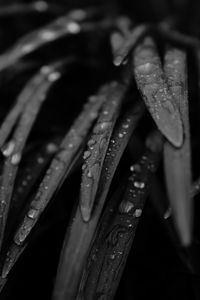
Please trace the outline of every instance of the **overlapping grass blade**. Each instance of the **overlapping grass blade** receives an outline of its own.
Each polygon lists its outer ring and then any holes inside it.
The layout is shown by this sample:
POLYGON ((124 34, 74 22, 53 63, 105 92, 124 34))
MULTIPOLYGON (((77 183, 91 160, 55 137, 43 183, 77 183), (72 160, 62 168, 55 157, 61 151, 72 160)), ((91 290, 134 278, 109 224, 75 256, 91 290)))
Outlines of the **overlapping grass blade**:
POLYGON ((96 229, 97 224, 99 220, 111 182, 122 155, 127 145, 132 134, 144 112, 144 104, 138 100, 133 107, 128 109, 126 113, 120 118, 112 135, 110 141, 100 176, 99 185, 96 198, 96 202, 92 216, 89 222, 84 222, 79 206, 78 207, 75 214, 72 219, 72 222, 67 231, 60 260, 54 294, 54 299, 59 300, 66 299, 74 299, 80 279, 86 257, 90 248, 90 245, 96 229))
POLYGON ((176 225, 182 244, 187 246, 191 243, 192 221, 192 202, 190 190, 191 188, 191 165, 190 142, 189 116, 188 105, 187 78, 186 55, 182 50, 171 48, 166 51, 165 58, 165 64, 164 66, 165 72, 168 78, 168 82, 171 92, 173 93, 176 104, 180 112, 184 128, 184 138, 183 145, 178 149, 166 141, 164 148, 164 157, 165 173, 167 190, 176 225))
MULTIPOLYGON (((24 108, 22 112, 18 123, 9 141, 5 146, 2 151, 5 158, 3 165, 2 176, 0 182, 0 246, 1 248, 9 208, 15 180, 18 170, 18 168, 26 142, 40 109, 42 104, 46 99, 46 95, 48 91, 52 85, 61 75, 59 71, 63 65, 63 61, 49 67, 43 67, 40 72, 41 74, 34 77, 32 81, 29 82, 27 87, 25 87, 25 95, 23 91, 19 98, 18 104, 12 112, 16 113, 16 116, 20 113, 20 110, 24 108), (29 102, 26 104, 27 100, 29 102)), ((12 119, 8 119, 11 125, 12 123, 12 119)))
POLYGON ((64 36, 69 35, 74 35, 80 33, 80 31, 90 30, 96 28, 93 23, 90 22, 85 24, 84 21, 93 13, 92 10, 88 10, 88 12, 84 10, 78 10, 78 9, 59 17, 45 26, 34 31, 21 38, 11 49, 0 55, 0 71, 4 70, 26 55, 31 53, 46 44, 55 41, 64 36))
POLYGON ((119 39, 121 36, 122 41, 117 48, 114 44, 113 50, 114 50, 114 64, 117 66, 121 65, 125 60, 130 52, 138 43, 145 35, 148 31, 149 30, 148 26, 144 25, 140 25, 136 27, 131 31, 127 32, 126 33, 123 37, 123 35, 118 36, 114 35, 112 39, 113 43, 116 44, 114 38, 115 38, 119 39))
POLYGON ((84 153, 83 157, 85 161, 83 167, 82 179, 80 195, 80 207, 82 215, 84 221, 88 222, 90 219, 98 186, 103 163, 109 143, 112 132, 116 121, 118 117, 119 111, 127 89, 125 85, 114 81, 110 87, 109 93, 107 96, 107 100, 104 105, 101 113, 94 128, 90 139, 88 142, 88 148, 84 153))
POLYGON ((161 135, 156 133, 152 139, 149 137, 147 144, 151 150, 146 150, 143 155, 130 169, 133 173, 128 179, 124 195, 119 198, 123 199, 117 208, 117 204, 118 192, 110 202, 101 221, 86 267, 86 269, 80 291, 77 299, 97 299, 101 297, 104 299, 113 299, 116 291, 129 253, 136 231, 138 222, 141 215, 145 200, 149 191, 149 187, 151 180, 152 174, 156 171, 162 148, 162 142, 161 135))
POLYGON ((90 97, 88 102, 85 105, 83 110, 74 122, 72 126, 62 141, 57 152, 48 169, 34 197, 30 204, 26 214, 15 234, 13 243, 7 253, 7 259, 2 274, 2 278, 6 278, 10 270, 22 252, 26 245, 26 240, 31 231, 41 215, 63 180, 69 173, 76 157, 82 147, 94 120, 96 119, 98 112, 106 99, 105 95, 108 88, 109 90, 109 84, 100 89, 97 95, 90 97))
POLYGON ((135 76, 136 82, 148 109, 159 129, 164 135, 174 146, 179 147, 183 144, 183 129, 181 117, 175 101, 174 97, 168 87, 166 79, 164 73, 162 69, 161 62, 154 43, 153 39, 147 36, 135 49, 133 52, 133 71, 135 76))

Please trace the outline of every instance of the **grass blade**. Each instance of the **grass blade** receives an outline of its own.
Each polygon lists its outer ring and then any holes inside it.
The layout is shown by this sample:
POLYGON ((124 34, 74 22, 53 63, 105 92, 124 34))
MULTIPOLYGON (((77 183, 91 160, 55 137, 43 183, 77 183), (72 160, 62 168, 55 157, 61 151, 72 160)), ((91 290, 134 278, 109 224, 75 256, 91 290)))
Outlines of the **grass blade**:
POLYGON ((183 144, 183 129, 180 114, 175 101, 172 94, 169 89, 161 66, 161 62, 159 57, 154 43, 152 39, 149 37, 144 39, 144 40, 141 44, 137 46, 133 53, 133 65, 136 82, 148 109, 152 116, 159 129, 164 135, 174 146, 179 147, 183 144))
POLYGON ((58 149, 58 138, 53 138, 43 143, 45 144, 41 147, 36 146, 36 149, 31 148, 31 160, 29 157, 29 152, 23 155, 23 161, 22 170, 19 170, 19 175, 16 179, 15 186, 13 192, 12 200, 10 206, 6 228, 5 237, 10 237, 11 232, 13 232, 15 227, 16 226, 23 211, 29 202, 30 195, 34 190, 37 186, 38 182, 42 179, 42 175, 44 174, 46 169, 49 165, 53 157, 58 149))
POLYGON ((51 163, 34 197, 29 206, 28 211, 15 234, 14 238, 14 242, 7 253, 7 259, 2 274, 2 278, 6 278, 10 270, 22 252, 25 247, 26 240, 39 218, 41 214, 47 206, 50 200, 63 180, 69 173, 77 154, 82 146, 84 140, 87 135, 89 130, 97 116, 97 114, 104 102, 106 90, 110 88, 108 84, 102 88, 96 96, 92 96, 86 104, 81 114, 77 118, 71 128, 62 141, 58 151, 51 163))
MULTIPOLYGON (((86 272, 84 281, 82 284, 82 288, 77 299, 96 299, 100 298, 112 300, 116 291, 129 253, 136 231, 138 222, 141 215, 145 200, 148 193, 152 173, 156 171, 162 147, 162 143, 160 134, 153 137, 153 150, 156 152, 151 152, 151 150, 147 150, 139 161, 135 165, 131 166, 131 170, 133 170, 133 174, 129 177, 125 192, 121 202, 118 208, 116 208, 116 196, 114 196, 114 201, 111 201, 107 208, 100 225, 94 245, 89 256, 89 260, 86 267, 86 272)), ((148 140, 148 145, 152 145, 152 141, 148 140)))
MULTIPOLYGON (((30 89, 29 93, 24 94, 26 98, 24 101, 20 101, 25 105, 24 111, 22 113, 18 124, 12 135, 12 137, 8 143, 3 150, 3 155, 5 156, 5 160, 3 164, 2 178, 0 184, 0 249, 2 244, 6 222, 7 221, 8 211, 10 206, 10 202, 14 186, 15 179, 18 171, 18 165, 19 165, 26 142, 37 116, 43 102, 46 98, 46 94, 54 82, 60 77, 60 73, 58 71, 61 66, 59 62, 51 68, 41 68, 41 77, 37 75, 33 80, 34 83, 32 87, 32 81, 28 83, 28 87, 25 88, 26 91, 30 89), (36 89, 32 90, 32 88, 35 88, 35 79, 39 78, 36 89), (29 101, 26 106, 24 102, 27 98, 29 99, 29 101)), ((14 110, 14 112, 19 112, 19 110, 14 110)), ((20 96, 19 99, 24 99, 24 98, 20 96)))
POLYGON ((107 98, 108 101, 103 105, 102 111, 93 130, 90 140, 88 142, 88 146, 87 150, 84 154, 84 158, 85 162, 83 166, 82 181, 81 185, 80 200, 80 207, 83 219, 87 223, 90 219, 98 186, 103 163, 113 129, 118 116, 119 112, 126 90, 126 86, 116 82, 113 82, 108 93, 107 98))
POLYGON ((84 11, 79 10, 75 10, 63 16, 58 18, 45 26, 30 33, 23 37, 9 50, 0 56, 0 71, 1 71, 15 63, 24 56, 31 53, 47 43, 52 42, 66 35, 76 34, 80 32, 81 28, 80 22, 84 20, 89 15, 84 11))
POLYGON ((54 12, 57 10, 58 11, 60 10, 58 6, 50 4, 44 1, 36 1, 29 4, 23 3, 19 3, 7 5, 1 5, 0 10, 0 17, 11 16, 18 14, 25 14, 35 12, 39 13, 54 12))
POLYGON ((162 188, 158 179, 158 178, 154 177, 151 183, 150 194, 150 198, 157 214, 160 220, 164 226, 169 237, 180 259, 188 270, 189 272, 194 273, 194 266, 191 262, 189 255, 189 254, 186 249, 182 247, 179 237, 172 218, 172 210, 168 203, 168 201, 167 197, 162 188))
POLYGON ((191 188, 191 168, 190 141, 189 118, 188 105, 186 65, 186 53, 180 50, 172 48, 167 51, 165 57, 165 66, 164 66, 170 88, 173 94, 178 108, 179 108, 184 128, 184 141, 182 146, 178 149, 166 141, 164 148, 164 157, 165 173, 167 189, 168 194, 177 229, 182 243, 184 246, 188 246, 191 242, 192 222, 192 202, 190 190, 191 188))
MULTIPOLYGON (((144 25, 140 25, 136 27, 130 32, 126 34, 124 37, 120 37, 124 40, 122 41, 124 42, 120 43, 119 47, 113 47, 114 53, 114 64, 117 66, 121 65, 125 60, 132 49, 138 44, 139 40, 140 40, 144 37, 148 30, 149 29, 148 26, 144 25)), ((119 35, 117 38, 119 39, 119 35)))
POLYGON ((75 297, 83 268, 84 262, 89 250, 91 242, 95 232, 98 221, 100 217, 111 182, 118 164, 123 153, 132 134, 144 112, 144 107, 142 102, 138 101, 131 109, 128 109, 124 116, 119 120, 111 138, 103 165, 99 183, 100 189, 97 190, 96 205, 91 218, 88 223, 83 221, 79 206, 77 209, 72 222, 67 231, 60 259, 57 278, 54 293, 54 300, 73 299, 75 297))

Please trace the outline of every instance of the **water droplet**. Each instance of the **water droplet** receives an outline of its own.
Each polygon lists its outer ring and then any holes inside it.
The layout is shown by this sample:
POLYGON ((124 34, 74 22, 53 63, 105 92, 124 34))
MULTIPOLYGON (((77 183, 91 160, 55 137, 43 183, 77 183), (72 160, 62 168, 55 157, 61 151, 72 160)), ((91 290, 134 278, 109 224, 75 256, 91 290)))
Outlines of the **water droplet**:
POLYGON ((95 119, 97 116, 97 112, 90 112, 90 117, 91 119, 95 119))
POLYGON ((72 149, 74 146, 71 142, 69 145, 68 143, 68 148, 72 149))
POLYGON ((53 82, 60 78, 61 74, 60 73, 55 71, 55 72, 50 73, 48 77, 48 80, 52 82, 53 82))
POLYGON ((49 30, 45 30, 45 31, 40 32, 40 35, 43 40, 50 41, 54 39, 56 35, 57 34, 53 31, 49 30))
POLYGON ((41 73, 43 74, 47 74, 51 72, 52 70, 53 69, 49 66, 42 66, 40 70, 41 73))
POLYGON ((44 1, 38 1, 33 4, 36 10, 40 12, 46 11, 48 8, 48 3, 47 3, 44 1))
POLYGON ((37 159, 38 164, 39 163, 40 164, 44 163, 44 158, 40 157, 37 159))
POLYGON ((5 157, 9 157, 13 152, 15 147, 15 143, 12 141, 9 142, 9 143, 2 148, 2 153, 5 157))
POLYGON ((131 172, 135 171, 136 172, 141 172, 141 166, 139 164, 135 164, 131 166, 130 169, 131 172))
POLYGON ((93 95, 89 97, 89 102, 92 103, 96 102, 97 98, 95 95, 93 95))
POLYGON ((88 165, 84 164, 82 166, 82 170, 85 170, 87 166, 88 165))
POLYGON ((163 218, 166 220, 171 216, 172 212, 172 211, 171 207, 169 207, 164 214, 163 218))
POLYGON ((141 216, 142 214, 142 209, 136 209, 135 212, 135 217, 137 218, 141 216))
POLYGON ((28 54, 29 53, 35 48, 35 44, 30 43, 25 45, 21 48, 21 50, 24 54, 28 54))
POLYGON ((134 183, 134 187, 138 188, 139 189, 143 189, 145 187, 145 183, 143 182, 135 181, 134 183))
POLYGON ((119 211, 122 213, 127 213, 131 211, 132 208, 133 210, 134 204, 132 202, 128 201, 122 201, 119 207, 119 211))
POLYGON ((118 67, 119 66, 121 65, 123 58, 121 55, 119 55, 115 57, 114 61, 114 65, 118 67))
POLYGON ((94 133, 99 133, 106 130, 110 125, 110 122, 101 122, 103 123, 98 123, 94 128, 94 133))
POLYGON ((75 9, 77 10, 73 10, 70 14, 70 17, 73 19, 81 21, 82 20, 86 17, 87 14, 85 10, 81 9, 75 9))
POLYGON ((155 68, 155 65, 149 62, 147 62, 147 63, 140 65, 136 67, 136 70, 143 73, 143 74, 148 75, 152 73, 155 68))
POLYGON ((104 116, 105 115, 108 115, 108 111, 103 111, 104 116))
POLYGON ((80 32, 81 29, 79 24, 75 22, 71 21, 71 22, 67 24, 67 28, 68 32, 72 34, 76 34, 80 32))
POLYGON ((21 160, 21 153, 15 153, 17 154, 13 154, 11 158, 11 163, 14 165, 20 164, 19 163, 21 160))
POLYGON ((123 134, 121 133, 119 133, 118 136, 119 138, 123 138, 123 134))
POLYGON ((56 144, 52 143, 49 143, 47 146, 47 151, 50 153, 55 153, 56 152, 58 148, 56 144))
POLYGON ((29 218, 34 219, 38 216, 39 211, 35 209, 34 210, 33 208, 29 210, 27 215, 28 215, 29 218))
POLYGON ((90 169, 87 174, 87 175, 90 179, 92 177, 92 173, 90 169))
POLYGON ((123 128, 126 129, 129 127, 129 124, 126 124, 122 125, 123 128))
POLYGON ((83 157, 84 161, 85 160, 91 155, 91 152, 89 151, 85 151, 83 157))
POLYGON ((114 260, 115 258, 115 254, 111 254, 110 257, 111 260, 114 260))

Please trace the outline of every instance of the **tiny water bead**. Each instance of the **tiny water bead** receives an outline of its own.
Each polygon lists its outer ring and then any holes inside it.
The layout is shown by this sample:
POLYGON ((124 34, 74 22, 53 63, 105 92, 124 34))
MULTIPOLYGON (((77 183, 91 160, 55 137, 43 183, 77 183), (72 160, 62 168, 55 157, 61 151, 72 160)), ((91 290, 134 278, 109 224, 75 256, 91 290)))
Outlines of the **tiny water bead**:
POLYGON ((114 260, 116 256, 116 254, 111 254, 110 257, 111 260, 114 260))
POLYGON ((76 34, 80 32, 81 28, 80 25, 76 22, 71 21, 71 22, 66 25, 67 29, 68 32, 72 34, 76 34))
POLYGON ((135 217, 138 218, 142 215, 142 209, 136 209, 135 212, 135 217))
POLYGON ((21 49, 21 50, 24 54, 28 54, 29 53, 33 50, 34 50, 35 46, 35 44, 31 43, 27 43, 29 44, 25 44, 21 49))
POLYGON ((133 172, 134 172, 134 171, 139 173, 140 171, 141 173, 141 168, 140 164, 135 164, 130 166, 130 171, 133 172))
POLYGON ((17 154, 13 154, 11 158, 11 163, 14 165, 16 165, 20 163, 21 159, 21 153, 15 153, 17 154))
POLYGON ((171 218, 172 213, 172 210, 170 206, 165 212, 163 216, 163 217, 166 221, 170 216, 171 218))
POLYGON ((52 68, 50 66, 46 65, 44 66, 42 66, 40 70, 41 73, 44 74, 50 74, 48 73, 52 72, 52 68))
POLYGON ((59 79, 61 75, 60 72, 57 72, 55 71, 51 73, 48 75, 48 80, 51 82, 53 82, 59 79))
POLYGON ((15 146, 15 142, 13 141, 11 141, 3 147, 2 146, 2 150, 1 150, 3 155, 6 157, 8 157, 13 153, 15 146))
POLYGON ((44 163, 44 158, 42 157, 38 157, 37 160, 38 163, 40 164, 44 163))
POLYGON ((134 183, 134 187, 138 188, 139 189, 144 189, 145 185, 145 183, 141 181, 135 181, 134 183))
POLYGON ((47 30, 40 32, 40 36, 43 40, 48 41, 49 41, 53 40, 56 36, 56 32, 50 30, 47 30))
POLYGON ((100 133, 104 131, 109 128, 110 124, 110 122, 104 122, 97 124, 94 128, 94 133, 100 133))
POLYGON ((34 218, 38 217, 38 215, 39 211, 33 208, 29 210, 27 216, 32 219, 36 219, 34 218))
POLYGON ((124 135, 121 133, 119 133, 118 136, 119 138, 123 138, 124 135))
POLYGON ((49 6, 47 2, 43 1, 37 1, 33 3, 33 5, 37 11, 42 12, 46 11, 46 9, 47 11, 49 6))
POLYGON ((49 143, 46 148, 48 153, 55 153, 57 151, 58 147, 57 145, 53 143, 49 143))
POLYGON ((84 161, 85 160, 90 157, 91 153, 90 151, 85 151, 83 157, 84 161))

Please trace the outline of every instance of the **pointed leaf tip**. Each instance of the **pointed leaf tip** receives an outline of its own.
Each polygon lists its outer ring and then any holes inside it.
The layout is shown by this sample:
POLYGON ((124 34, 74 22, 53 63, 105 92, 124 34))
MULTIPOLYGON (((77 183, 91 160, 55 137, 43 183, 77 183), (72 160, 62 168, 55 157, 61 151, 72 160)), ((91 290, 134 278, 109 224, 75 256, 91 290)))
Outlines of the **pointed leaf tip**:
POLYGON ((176 147, 180 147, 183 142, 183 129, 181 117, 176 102, 172 93, 168 86, 163 69, 162 71, 161 61, 157 52, 156 47, 153 40, 149 37, 146 37, 143 42, 138 45, 135 49, 133 53, 133 68, 136 81, 138 87, 140 91, 144 101, 152 117, 157 125, 159 129, 168 140, 176 147))

